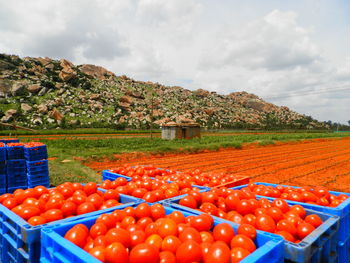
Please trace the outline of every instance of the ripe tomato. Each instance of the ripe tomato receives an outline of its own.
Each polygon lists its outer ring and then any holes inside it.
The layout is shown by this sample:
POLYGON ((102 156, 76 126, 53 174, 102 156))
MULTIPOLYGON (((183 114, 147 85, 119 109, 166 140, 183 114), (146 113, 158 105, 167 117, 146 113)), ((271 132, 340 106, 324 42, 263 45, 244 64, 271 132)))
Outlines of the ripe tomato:
POLYGON ((149 244, 153 246, 158 249, 159 251, 162 245, 162 241, 163 241, 162 237, 157 234, 153 234, 149 236, 145 241, 145 243, 149 244))
POLYGON ((175 211, 173 212, 167 216, 172 219, 178 224, 183 223, 185 221, 185 217, 182 213, 178 211, 175 211))
POLYGON ((97 184, 94 182, 90 182, 86 184, 83 188, 83 189, 87 196, 92 195, 90 194, 96 193, 97 189, 97 184))
POLYGON ((26 206, 17 214, 25 220, 27 220, 32 217, 35 216, 39 216, 41 212, 40 209, 34 206, 26 206))
POLYGON ((86 202, 82 203, 82 204, 78 206, 77 211, 77 215, 79 215, 89 213, 95 211, 96 211, 96 209, 94 205, 90 202, 86 202))
POLYGON ((97 247, 92 248, 88 253, 94 257, 102 262, 106 261, 105 260, 104 251, 105 253, 105 248, 101 246, 97 246, 97 247))
POLYGON ((253 225, 246 224, 242 224, 238 227, 237 232, 239 234, 244 235, 248 237, 253 240, 256 238, 256 234, 257 234, 255 227, 251 226, 253 225))
POLYGON ((175 253, 173 253, 169 251, 162 251, 161 253, 160 251, 159 258, 160 259, 159 263, 176 263, 176 258, 174 254, 175 253))
POLYGON ((130 232, 130 237, 131 247, 133 247, 144 242, 146 240, 146 236, 145 232, 140 230, 135 230, 137 231, 130 232))
POLYGON ((153 246, 149 244, 143 243, 138 245, 137 245, 133 248, 132 249, 129 256, 129 262, 132 263, 143 263, 147 262, 152 263, 157 263, 159 259, 159 251, 153 246))
POLYGON ((64 202, 61 207, 61 210, 63 214, 65 217, 69 216, 74 215, 76 214, 77 206, 74 202, 70 201, 64 201, 64 202))
POLYGON ((34 226, 35 226, 39 225, 44 224, 46 223, 46 219, 44 217, 40 216, 35 216, 31 217, 28 221, 28 223, 34 226))
POLYGON ((135 216, 139 219, 145 217, 150 217, 152 215, 151 208, 147 203, 143 203, 139 205, 138 205, 135 210, 135 216))
POLYGON ((184 242, 188 240, 193 240, 198 243, 202 242, 201 241, 201 237, 200 234, 195 228, 191 227, 187 227, 179 234, 179 238, 181 242, 184 242))
POLYGON ((321 219, 318 215, 314 214, 312 214, 305 217, 305 222, 310 224, 314 226, 316 228, 322 224, 323 223, 321 219))
POLYGON ((74 244, 82 248, 85 246, 88 236, 88 232, 82 228, 80 228, 77 224, 76 226, 67 231, 64 237, 65 238, 74 244))
POLYGON ((231 249, 231 263, 237 263, 239 262, 246 257, 250 255, 250 252, 247 250, 243 248, 236 247, 231 249))
POLYGON ((176 259, 178 263, 183 263, 198 262, 200 261, 202 257, 201 248, 199 244, 193 240, 186 240, 179 246, 176 252, 176 259))
POLYGON ((151 210, 152 218, 155 220, 159 218, 165 217, 165 211, 164 207, 160 204, 155 204, 151 206, 151 210))
POLYGON ((230 250, 228 246, 225 242, 221 241, 216 241, 210 246, 208 251, 203 258, 205 263, 226 263, 230 262, 230 250))
POLYGON ((226 243, 226 244, 230 244, 230 242, 234 236, 235 234, 233 228, 227 223, 221 223, 217 225, 216 225, 213 230, 213 236, 216 241, 222 241, 226 243))
POLYGON ((275 231, 276 226, 275 222, 271 216, 267 215, 258 215, 256 219, 256 228, 260 230, 272 233, 275 231))
POLYGON ((6 207, 11 210, 12 209, 18 205, 18 203, 17 199, 12 197, 9 197, 5 199, 2 203, 2 205, 6 207))
POLYGON ((105 236, 107 245, 111 244, 115 242, 119 242, 125 246, 125 247, 129 247, 130 243, 130 234, 127 230, 120 228, 111 228, 113 229, 109 229, 105 236))
POLYGON ((51 210, 47 210, 44 214, 43 212, 42 217, 44 217, 48 223, 49 222, 50 222, 58 220, 63 219, 63 214, 61 210, 57 209, 49 209, 51 210))
POLYGON ((169 218, 165 218, 160 224, 158 227, 158 234, 163 238, 170 235, 176 236, 177 234, 177 225, 175 221, 169 218))
POLYGON ((202 231, 201 233, 200 231, 201 241, 202 242, 207 242, 212 243, 214 242, 214 238, 212 234, 211 233, 206 231, 202 231))
MULTIPOLYGON (((103 214, 101 215, 97 218, 96 223, 102 223, 109 229, 113 227, 114 227, 116 222, 114 217, 110 214, 103 214)), ((115 211, 119 211, 121 210, 117 210, 115 211)))
POLYGON ((107 231, 107 228, 105 224, 101 223, 95 223, 95 224, 91 226, 90 231, 90 235, 94 240, 97 236, 104 235, 105 235, 107 231))
POLYGON ((190 208, 196 209, 198 207, 196 199, 193 196, 189 195, 184 197, 179 201, 179 204, 190 208))
POLYGON ((248 237, 244 235, 239 234, 235 236, 232 239, 230 244, 231 248, 238 247, 243 248, 251 252, 255 251, 256 250, 256 246, 252 240, 248 237))
POLYGON ((209 231, 212 227, 213 221, 212 217, 206 214, 201 214, 201 215, 194 217, 192 221, 191 219, 190 225, 195 228, 199 231, 209 231))
POLYGON ((298 236, 300 239, 301 240, 305 238, 307 236, 314 230, 315 230, 315 227, 312 225, 308 223, 300 223, 297 228, 297 232, 298 236))
POLYGON ((286 231, 278 231, 274 233, 276 233, 276 234, 281 236, 286 240, 291 242, 295 242, 295 240, 294 236, 290 233, 286 231))
POLYGON ((177 249, 181 244, 181 242, 178 237, 172 235, 168 235, 170 236, 165 237, 162 242, 161 247, 162 251, 169 251, 173 253, 175 253, 177 249))
POLYGON ((274 200, 273 199, 272 205, 275 207, 281 208, 279 209, 284 213, 288 212, 289 211, 289 207, 288 203, 285 200, 278 198, 274 200))
POLYGON ((297 234, 297 229, 295 225, 290 221, 285 219, 281 220, 277 223, 276 228, 277 231, 284 231, 289 233, 293 236, 296 236, 297 234))

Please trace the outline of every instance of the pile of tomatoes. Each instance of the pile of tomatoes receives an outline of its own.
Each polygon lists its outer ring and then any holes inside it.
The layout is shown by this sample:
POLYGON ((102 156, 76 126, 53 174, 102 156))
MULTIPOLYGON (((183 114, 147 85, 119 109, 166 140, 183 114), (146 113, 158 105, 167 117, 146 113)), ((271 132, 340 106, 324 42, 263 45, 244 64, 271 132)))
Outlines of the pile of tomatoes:
POLYGON ((111 172, 131 177, 137 176, 141 177, 146 176, 158 178, 159 177, 164 180, 172 181, 177 182, 183 182, 190 185, 195 185, 208 187, 212 187, 222 185, 231 182, 235 181, 242 178, 232 174, 218 173, 204 173, 200 170, 196 169, 192 171, 183 172, 179 172, 171 170, 160 169, 155 167, 152 165, 143 166, 139 165, 135 166, 126 165, 110 170, 111 172))
POLYGON ((116 206, 120 204, 119 201, 120 196, 118 192, 114 190, 109 190, 104 193, 98 190, 96 183, 92 182, 88 183, 84 186, 79 183, 71 183, 67 182, 60 185, 55 188, 49 189, 43 186, 38 186, 34 188, 30 188, 25 190, 21 189, 17 189, 13 194, 4 194, 0 196, 0 203, 28 222, 30 224, 34 226, 39 225, 58 220, 99 210, 116 206))
POLYGON ((86 251, 99 260, 108 263, 145 263, 159 263, 173 263, 206 262, 215 263, 238 262, 256 250, 254 240, 256 236, 256 229, 250 225, 240 225, 236 234, 234 230, 228 223, 222 223, 215 226, 213 218, 206 214, 185 217, 179 210, 167 215, 163 206, 157 203, 151 206, 146 203, 141 203, 136 208, 127 207, 122 210, 116 210, 110 214, 102 214, 89 229, 84 224, 77 224, 65 233, 65 238, 86 251))
POLYGON ((113 181, 106 180, 98 187, 105 189, 114 189, 118 192, 124 194, 133 196, 139 198, 141 198, 150 203, 159 201, 165 199, 171 198, 180 195, 185 194, 191 191, 199 192, 199 189, 191 186, 191 185, 184 182, 173 182, 171 183, 165 180, 157 178, 153 179, 147 176, 140 177, 135 175, 129 183, 124 177, 120 177, 113 181))
POLYGON ((0 147, 5 147, 5 144, 1 142, 0 143, 0 147))
POLYGON ((270 197, 280 198, 299 202, 303 202, 311 204, 324 206, 331 207, 336 207, 344 201, 350 197, 342 193, 337 196, 329 193, 329 190, 325 187, 321 186, 311 187, 306 186, 298 188, 295 188, 288 186, 277 185, 276 187, 272 186, 268 186, 255 184, 252 183, 248 185, 248 189, 255 193, 255 194, 270 197))
POLYGON ((40 142, 27 142, 29 143, 25 143, 24 146, 25 148, 29 148, 41 146, 45 146, 45 144, 40 142))
POLYGON ((6 143, 7 147, 23 146, 24 146, 24 143, 7 143, 7 145, 6 143))
POLYGON ((277 199, 270 201, 264 198, 257 200, 254 195, 249 189, 235 190, 222 187, 223 188, 214 189, 210 191, 201 193, 191 192, 186 196, 179 200, 179 204, 193 209, 198 209, 206 213, 228 220, 232 221, 238 224, 248 224, 260 230, 280 235, 286 240, 293 242, 298 243, 323 223, 321 219, 317 214, 306 215, 305 209, 299 205, 289 206, 285 200, 281 199, 277 199))

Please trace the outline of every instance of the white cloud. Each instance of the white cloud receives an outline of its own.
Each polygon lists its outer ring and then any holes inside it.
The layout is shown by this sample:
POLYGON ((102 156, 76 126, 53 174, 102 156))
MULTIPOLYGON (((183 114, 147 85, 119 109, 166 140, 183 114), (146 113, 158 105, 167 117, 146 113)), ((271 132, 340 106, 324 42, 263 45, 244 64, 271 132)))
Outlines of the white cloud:
POLYGON ((180 85, 190 89, 202 88, 223 93, 245 90, 266 98, 270 97, 271 101, 322 120, 347 121, 346 114, 340 113, 337 109, 349 112, 349 107, 346 99, 350 97, 348 91, 336 89, 350 84, 350 52, 344 43, 350 43, 350 38, 340 33, 342 38, 338 40, 334 28, 339 28, 340 32, 345 32, 349 24, 338 21, 342 16, 342 9, 335 4, 321 3, 310 0, 307 4, 295 3, 281 3, 277 6, 273 1, 266 0, 263 5, 260 1, 226 1, 219 5, 215 1, 183 0, 78 0, 74 1, 64 0, 11 1, 0 0, 0 51, 25 56, 49 56, 55 58, 67 58, 77 64, 88 63, 104 66, 118 75, 125 74, 135 79, 156 81, 168 85, 180 85), (276 98, 277 95, 294 94, 304 94, 307 91, 314 91, 315 95, 276 98), (334 89, 333 94, 317 91, 334 89), (310 14, 307 9, 313 6, 316 11, 310 14), (328 20, 326 28, 324 21, 328 20))

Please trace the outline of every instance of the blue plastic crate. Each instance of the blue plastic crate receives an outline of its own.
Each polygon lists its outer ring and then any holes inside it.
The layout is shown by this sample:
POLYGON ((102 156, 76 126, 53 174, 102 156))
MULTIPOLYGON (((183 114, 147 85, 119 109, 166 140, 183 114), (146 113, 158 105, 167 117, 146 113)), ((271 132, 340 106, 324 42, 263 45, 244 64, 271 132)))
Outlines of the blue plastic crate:
POLYGON ((47 188, 51 187, 50 186, 50 182, 48 179, 48 181, 32 182, 28 182, 28 188, 33 188, 37 186, 43 186, 47 188))
POLYGON ((13 174, 26 173, 26 161, 22 159, 20 160, 8 160, 6 163, 7 174, 9 175, 13 174))
MULTIPOLYGON (((56 221, 46 224, 38 226, 32 226, 24 220, 0 204, 0 223, 2 230, 0 238, 2 248, 1 261, 3 262, 24 263, 38 263, 40 258, 40 251, 41 241, 40 233, 41 229, 46 226, 59 224, 76 220, 87 217, 101 214, 111 210, 112 208, 101 210, 86 214, 56 221)), ((124 204, 120 207, 124 207, 134 203, 141 203, 140 199, 120 194, 120 202, 124 204)))
MULTIPOLYGON (((0 195, 7 193, 7 188, 0 188, 0 195)), ((0 253, 1 255, 1 251, 0 253)))
MULTIPOLYGON (((337 246, 337 237, 339 226, 339 217, 319 212, 306 209, 307 215, 312 214, 316 214, 323 220, 323 224, 316 229, 299 243, 298 244, 291 242, 285 240, 284 253, 285 260, 288 260, 292 262, 304 262, 317 263, 323 261, 320 259, 327 259, 331 257, 336 254, 337 246)), ((163 203, 170 205, 175 208, 179 210, 186 211, 191 211, 192 213, 199 214, 203 213, 203 212, 185 207, 178 204, 178 203, 183 196, 177 197, 170 199, 164 201, 163 203)), ((263 231, 258 230, 259 233, 268 233, 263 231)), ((232 223, 231 221, 225 220, 220 218, 221 220, 232 223)), ((213 216, 215 218, 219 219, 219 217, 213 216)))
POLYGON ((5 146, 1 147, 0 148, 0 162, 2 162, 6 161, 7 157, 7 147, 5 146))
POLYGON ((31 175, 33 175, 37 174, 41 172, 42 173, 48 173, 49 171, 48 160, 41 160, 39 161, 28 161, 26 162, 27 168, 27 173, 31 175))
POLYGON ((6 163, 5 161, 0 161, 0 175, 6 175, 7 174, 6 163))
POLYGON ((46 159, 48 158, 47 148, 46 145, 42 145, 40 146, 28 147, 24 147, 24 155, 26 160, 29 161, 34 161, 46 159))
POLYGON ((339 242, 337 250, 338 254, 338 262, 341 263, 349 263, 350 261, 350 239, 349 239, 344 242, 339 242))
MULTIPOLYGON (((42 229, 42 246, 40 263, 62 262, 88 263, 100 262, 82 249, 67 240, 63 237, 66 232, 76 224, 84 224, 90 228, 95 222, 98 216, 88 217, 69 223, 46 227, 42 229)), ((243 263, 263 263, 267 262, 276 263, 283 262, 283 242, 282 238, 272 234, 258 233, 255 242, 257 246, 257 250, 240 262, 243 263)), ((165 205, 165 210, 166 214, 172 213, 175 209, 165 205)), ((192 215, 194 213, 183 211, 185 217, 192 215)), ((215 219, 214 225, 224 222, 219 219, 215 219)), ((238 227, 238 226, 229 222, 236 232, 238 227)), ((109 212, 111 212, 117 209, 115 208, 109 212)), ((135 208, 137 205, 133 205, 135 208)))
POLYGON ((7 159, 10 160, 24 159, 24 147, 23 145, 21 146, 7 146, 7 159))
POLYGON ((11 187, 26 186, 27 188, 27 178, 25 174, 23 175, 15 175, 7 176, 7 186, 8 188, 11 187))
MULTIPOLYGON (((338 206, 334 208, 335 207, 328 207, 300 202, 293 201, 289 200, 285 200, 290 204, 294 205, 296 204, 301 205, 306 208, 309 209, 337 216, 340 218, 339 236, 338 237, 339 242, 344 242, 350 238, 350 198, 349 198, 343 202, 338 206)), ((341 194, 344 194, 350 197, 350 193, 345 193, 332 191, 328 191, 332 194, 337 196, 341 194)), ((254 183, 257 184, 269 186, 276 186, 279 184, 262 183, 254 183)), ((240 189, 248 186, 243 184, 242 186, 235 187, 232 189, 240 189)), ((285 185, 281 185, 296 188, 300 188, 300 187, 285 185)), ((269 197, 264 197, 270 200, 272 200, 275 198, 269 197)))
POLYGON ((3 174, 0 174, 0 188, 2 188, 6 189, 7 187, 7 176, 3 174))

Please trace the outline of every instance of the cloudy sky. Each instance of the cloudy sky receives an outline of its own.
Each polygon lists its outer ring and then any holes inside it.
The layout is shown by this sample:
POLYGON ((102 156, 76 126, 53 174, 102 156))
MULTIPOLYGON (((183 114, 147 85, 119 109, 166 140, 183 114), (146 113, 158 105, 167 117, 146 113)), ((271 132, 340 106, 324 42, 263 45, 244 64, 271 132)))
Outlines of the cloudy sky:
POLYGON ((245 91, 250 92, 278 105, 285 105, 296 111, 306 114, 323 121, 329 120, 346 123, 350 118, 350 0, 286 0, 282 1, 264 0, 219 0, 99 0, 36 0, 32 1, 24 0, 0 0, 0 52, 15 54, 22 56, 37 56, 68 59, 76 64, 89 63, 103 66, 119 75, 125 74, 137 80, 153 81, 168 85, 178 85, 191 90, 201 88, 225 94, 237 91, 245 91))

